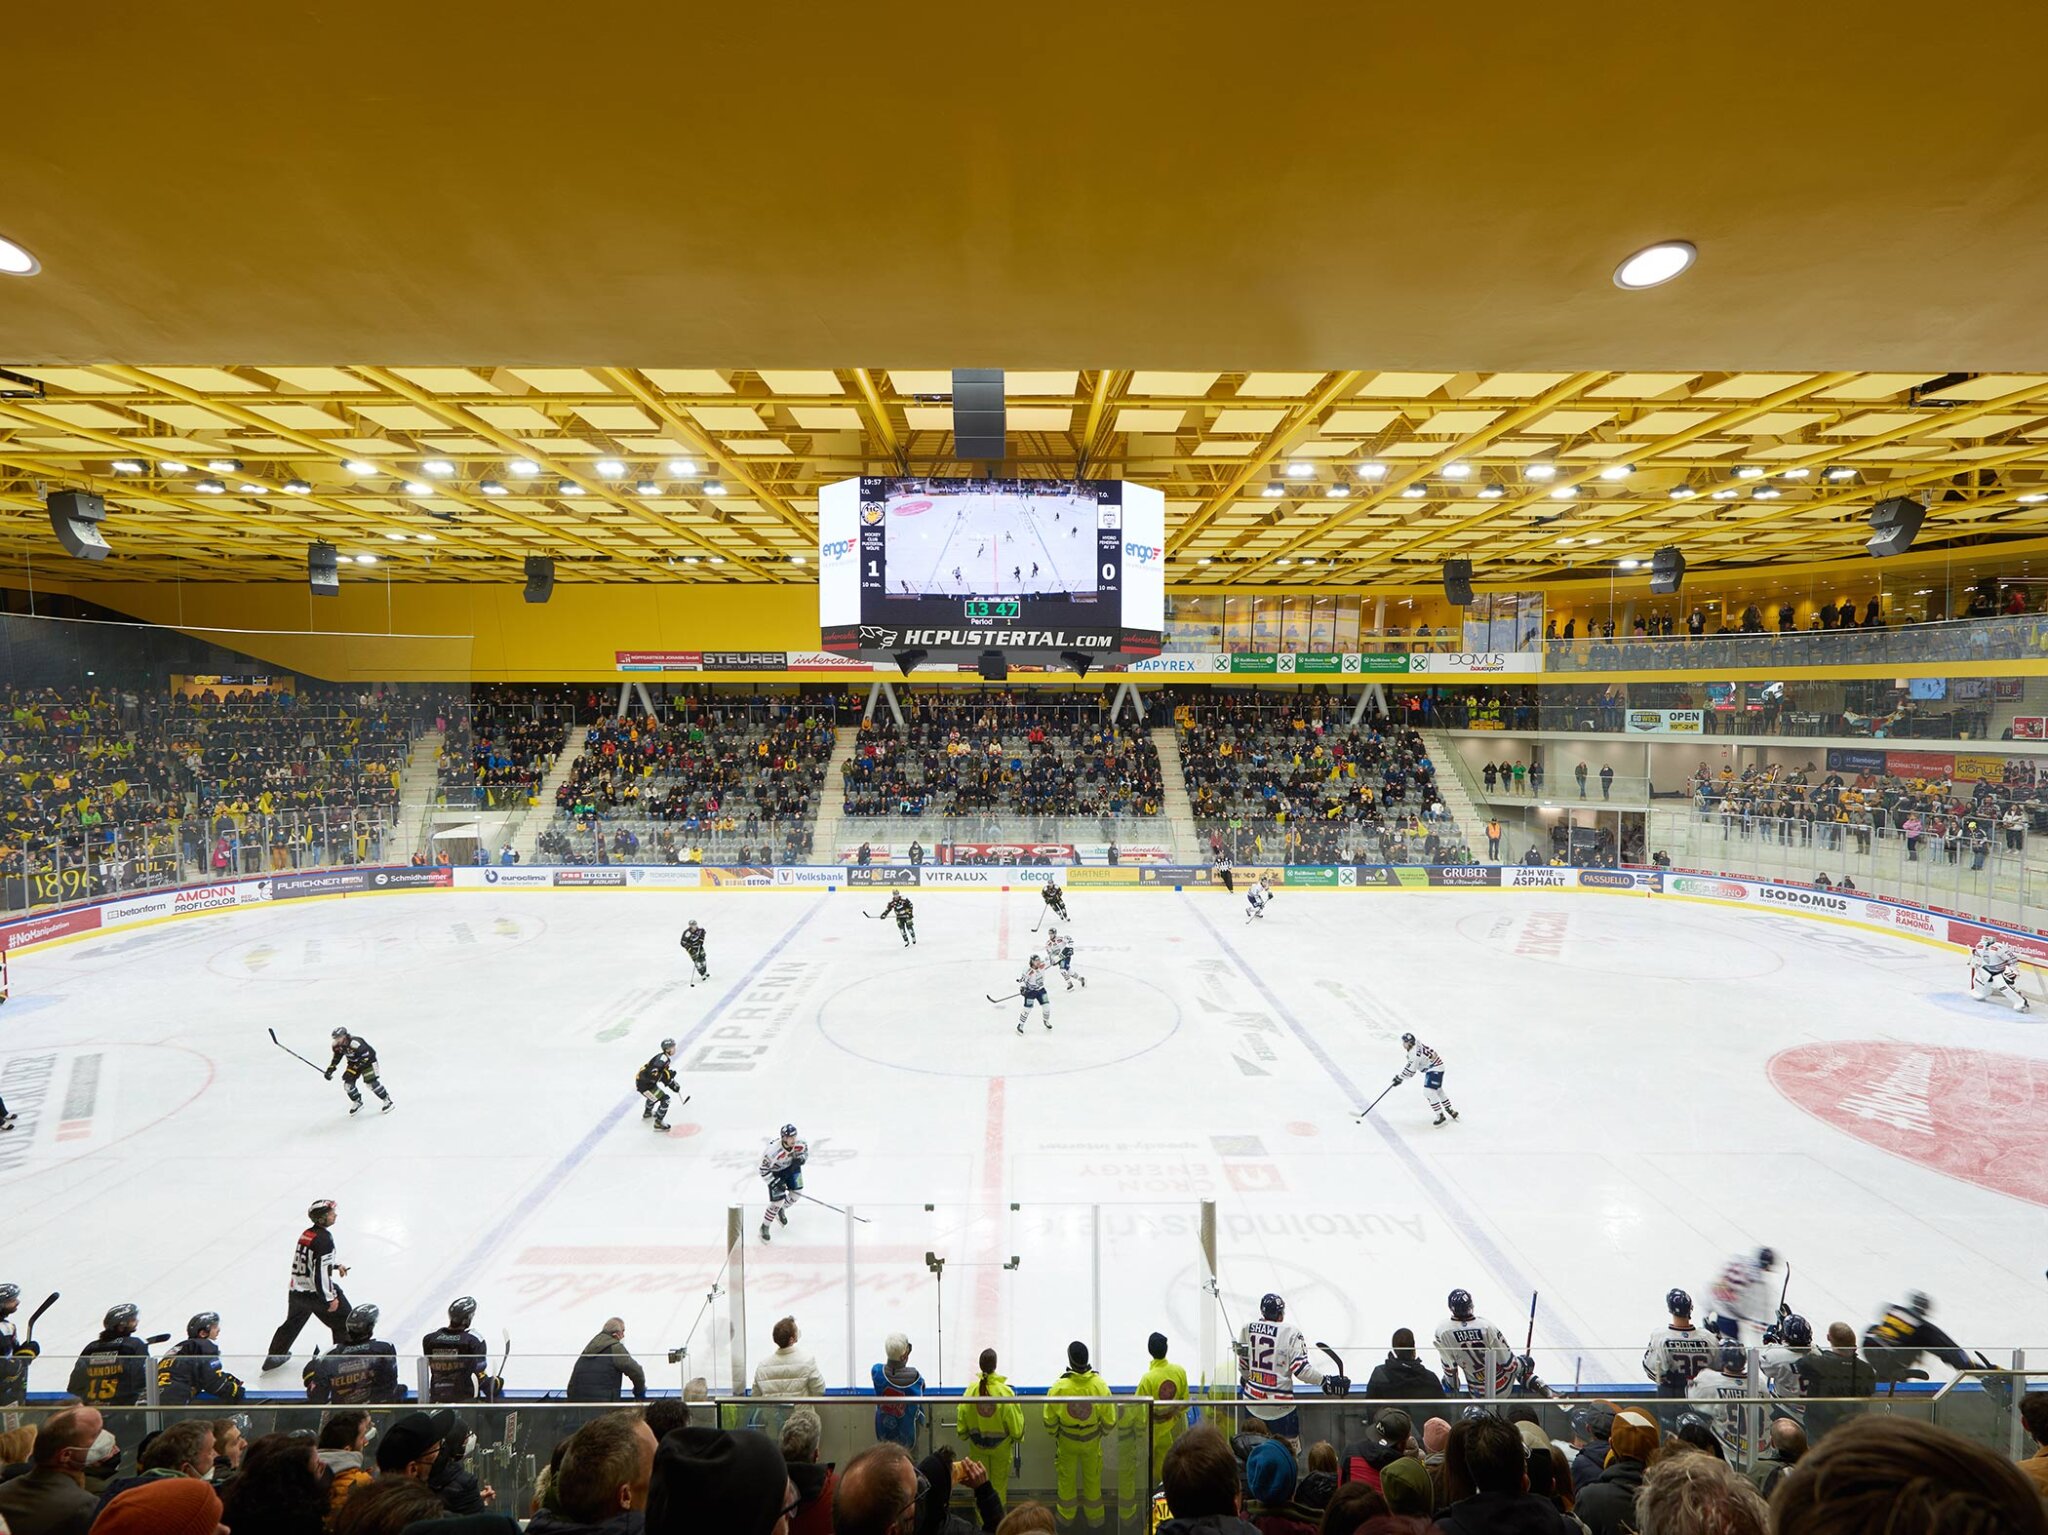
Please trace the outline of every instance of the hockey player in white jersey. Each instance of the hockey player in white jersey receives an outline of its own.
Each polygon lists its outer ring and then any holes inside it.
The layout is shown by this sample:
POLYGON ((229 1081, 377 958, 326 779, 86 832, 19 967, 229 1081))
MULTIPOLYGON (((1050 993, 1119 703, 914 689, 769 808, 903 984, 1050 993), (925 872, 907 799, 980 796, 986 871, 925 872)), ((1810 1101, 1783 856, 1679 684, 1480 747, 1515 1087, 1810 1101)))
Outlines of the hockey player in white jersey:
POLYGON ((1534 1377, 1533 1360, 1516 1354, 1506 1336, 1489 1321, 1474 1314, 1472 1298, 1467 1290, 1455 1289, 1448 1296, 1450 1318, 1437 1329, 1435 1340, 1442 1364, 1442 1384, 1448 1396, 1466 1392, 1475 1396, 1504 1396, 1512 1393, 1518 1385, 1541 1390, 1534 1377))
POLYGON ((1018 977, 1017 985, 1022 1001, 1016 1032, 1021 1033, 1033 1007, 1040 1008, 1042 1025, 1049 1031, 1052 1027, 1050 1019, 1051 1005, 1045 988, 1051 972, 1044 957, 1035 954, 1030 957, 1025 971, 1018 977))
POLYGON ((1710 1289, 1715 1308, 1706 1318, 1707 1326, 1718 1335, 1738 1343, 1744 1342, 1744 1327, 1754 1327, 1759 1333, 1778 1319, 1778 1305, 1768 1276, 1777 1270, 1777 1256, 1772 1248, 1761 1247, 1751 1254, 1739 1254, 1729 1260, 1710 1289))
POLYGON ((1285 1301, 1280 1295, 1269 1293, 1261 1298, 1259 1319, 1245 1323, 1236 1344, 1240 1375, 1240 1397, 1250 1403, 1249 1413, 1265 1422, 1271 1435, 1296 1446, 1300 1430, 1299 1411, 1294 1405, 1294 1381, 1299 1380, 1322 1389, 1326 1395, 1345 1396, 1351 1383, 1342 1375, 1322 1373, 1309 1359, 1307 1345, 1300 1330, 1285 1320, 1285 1301))
POLYGON ((1050 928, 1046 948, 1046 957, 1049 967, 1057 967, 1066 982, 1066 989, 1072 991, 1077 979, 1084 988, 1087 984, 1086 978, 1073 967, 1075 936, 1071 927, 1063 930, 1057 926, 1050 928))
POLYGON ((1766 1330, 1758 1361, 1765 1386, 1772 1397, 1797 1399, 1805 1394, 1798 1373, 1798 1361, 1811 1354, 1813 1337, 1811 1325, 1802 1315, 1788 1314, 1772 1328, 1766 1330))
POLYGON ((1719 1338, 1692 1323, 1693 1300, 1684 1289, 1672 1289, 1666 1296, 1670 1324, 1652 1335, 1641 1362, 1645 1373, 1656 1384, 1658 1397, 1676 1399, 1685 1397, 1693 1380, 1717 1359, 1719 1338))
POLYGON ((1970 952, 1970 988, 1973 999, 1983 1001, 2003 998, 2018 1012, 2030 1011, 2030 1003, 2018 986, 2020 974, 2018 955, 2011 947, 1987 933, 1970 952))
POLYGON ((778 1139, 767 1148, 761 1159, 760 1174, 767 1183, 767 1204, 760 1230, 760 1237, 763 1242, 771 1241, 771 1222, 784 1226, 788 1224, 787 1208, 794 1203, 802 1187, 802 1169, 808 1157, 807 1144, 798 1137, 797 1126, 786 1123, 781 1129, 778 1139))
POLYGON ((1733 1460, 1746 1457, 1751 1409, 1743 1406, 1736 1399, 1753 1395, 1747 1379, 1747 1355, 1740 1343, 1722 1342, 1716 1367, 1701 1370, 1688 1389, 1687 1396, 1695 1405, 1693 1411, 1706 1420, 1733 1460))
POLYGON ((1258 875, 1247 891, 1247 923, 1257 919, 1263 919, 1266 907, 1271 899, 1271 893, 1264 875, 1258 875))
POLYGON ((1434 1124, 1440 1126, 1446 1122, 1446 1115, 1453 1120, 1460 1118, 1443 1090, 1445 1067, 1442 1057, 1432 1048, 1419 1042, 1413 1033, 1403 1033, 1401 1043, 1407 1053, 1403 1068, 1391 1081, 1395 1086, 1420 1072, 1422 1078, 1426 1101, 1435 1114, 1434 1124))

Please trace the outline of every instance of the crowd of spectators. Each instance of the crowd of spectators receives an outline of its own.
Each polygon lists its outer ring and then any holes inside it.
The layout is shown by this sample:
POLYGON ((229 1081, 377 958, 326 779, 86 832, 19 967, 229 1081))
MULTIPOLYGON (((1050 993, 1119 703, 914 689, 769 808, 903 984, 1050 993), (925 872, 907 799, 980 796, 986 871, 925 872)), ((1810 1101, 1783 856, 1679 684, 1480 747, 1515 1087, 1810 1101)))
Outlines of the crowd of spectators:
POLYGON ((590 708, 593 701, 568 689, 496 687, 480 689, 451 705, 442 723, 445 733, 438 763, 439 784, 451 800, 465 800, 479 807, 519 806, 530 802, 566 741, 579 712, 590 708))
POLYGON ((1958 621, 1888 622, 1875 598, 1866 603, 1860 615, 1853 601, 1826 602, 1800 630, 1788 604, 1769 612, 1753 603, 1738 612, 1726 607, 1711 625, 1703 608, 1695 607, 1676 624, 1671 615, 1638 617, 1618 635, 1614 618, 1589 621, 1582 632, 1575 620, 1547 625, 1543 647, 1546 670, 1629 670, 1664 667, 1784 666, 2033 659, 2048 653, 2048 615, 2027 612, 2020 588, 2010 587, 2001 598, 1973 592, 1967 611, 1958 621))
POLYGON ((1702 762, 1688 781, 1694 811, 1701 821, 1720 825, 1723 840, 1762 840, 1832 852, 1872 853, 1875 846, 1896 839, 1904 862, 1941 861, 1956 865, 1967 856, 1971 870, 1981 870, 1992 856, 2022 856, 2028 836, 2048 821, 2042 786, 2032 759, 2008 759, 2001 779, 1972 782, 1804 767, 1756 766, 1711 768, 1702 762))
POLYGON ((1374 717, 1354 728, 1346 722, 1347 702, 1322 695, 1185 690, 1174 707, 1182 768, 1196 822, 1216 857, 1301 863, 1472 863, 1465 834, 1442 804, 1433 764, 1415 727, 1374 717))
POLYGON ((1041 821, 1083 817, 1114 820, 1159 815, 1165 793, 1161 765, 1149 732, 1138 724, 1111 720, 1109 692, 1079 693, 1062 697, 982 692, 963 696, 934 691, 908 695, 903 726, 879 717, 861 725, 854 754, 842 770, 845 815, 966 818, 1017 816, 1041 821))

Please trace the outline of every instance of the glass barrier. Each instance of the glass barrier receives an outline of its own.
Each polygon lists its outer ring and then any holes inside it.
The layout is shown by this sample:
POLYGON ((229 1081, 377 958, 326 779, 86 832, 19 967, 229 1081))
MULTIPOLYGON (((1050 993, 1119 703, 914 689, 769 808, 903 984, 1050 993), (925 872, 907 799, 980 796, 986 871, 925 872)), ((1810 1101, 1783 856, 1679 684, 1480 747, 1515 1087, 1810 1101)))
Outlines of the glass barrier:
POLYGON ((1850 627, 1800 632, 1763 632, 1663 637, 1620 636, 1543 641, 1544 670, 1551 673, 1639 670, 1726 670, 1736 668, 1917 665, 1950 661, 1964 663, 2048 659, 2048 615, 2017 615, 1890 627, 1850 627))

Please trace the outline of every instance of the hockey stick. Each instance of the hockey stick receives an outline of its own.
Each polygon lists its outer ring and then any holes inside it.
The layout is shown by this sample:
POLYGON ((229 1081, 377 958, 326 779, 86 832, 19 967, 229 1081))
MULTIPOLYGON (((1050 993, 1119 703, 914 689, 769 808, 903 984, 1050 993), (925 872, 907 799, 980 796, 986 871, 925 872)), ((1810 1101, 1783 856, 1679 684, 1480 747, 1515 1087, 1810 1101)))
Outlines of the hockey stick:
POLYGON ((819 1204, 823 1208, 839 1213, 863 1224, 870 1223, 868 1219, 843 1208, 818 1199, 798 1189, 796 1196, 808 1202, 819 1204))
POLYGON ((144 1339, 146 1345, 151 1346, 159 1345, 170 1340, 172 1335, 168 1332, 160 1334, 151 1335, 144 1339))
POLYGON ((498 1399, 502 1401, 505 1388, 505 1374, 511 1352, 511 1342, 509 1332, 503 1335, 503 1351, 499 1370, 496 1375, 498 1399))
POLYGON ((1528 1327, 1525 1336, 1524 1356, 1529 1355, 1533 1345, 1533 1330, 1537 1307, 1538 1293, 1532 1290, 1528 1327))
POLYGON ((25 1332, 25 1340, 32 1340, 36 1323, 60 1298, 60 1292, 51 1292, 49 1296, 42 1302, 30 1316, 27 1322, 25 1332))
POLYGON ((1781 1293, 1777 1314, 1780 1320, 1790 1314, 1786 1301, 1789 1290, 1789 1285, 1792 1274, 1792 1266, 1788 1260, 1785 1265, 1786 1271, 1781 1293))
POLYGON ((1034 935, 1039 931, 1049 907, 1042 902, 1041 909, 1030 930, 1034 935))
POLYGON ((272 1042, 289 1054, 316 1071, 326 1075, 326 1069, 320 1067, 314 1062, 288 1047, 283 1045, 274 1028, 268 1030, 272 1042))
POLYGON ((999 1005, 1022 994, 1020 990, 1002 996, 998 996, 985 994, 986 1000, 992 1004, 999 1005))
POLYGON ((1362 1111, 1354 1116, 1354 1123, 1362 1122, 1385 1096, 1400 1084, 1397 1080, 1381 1091, 1379 1095, 1362 1111))

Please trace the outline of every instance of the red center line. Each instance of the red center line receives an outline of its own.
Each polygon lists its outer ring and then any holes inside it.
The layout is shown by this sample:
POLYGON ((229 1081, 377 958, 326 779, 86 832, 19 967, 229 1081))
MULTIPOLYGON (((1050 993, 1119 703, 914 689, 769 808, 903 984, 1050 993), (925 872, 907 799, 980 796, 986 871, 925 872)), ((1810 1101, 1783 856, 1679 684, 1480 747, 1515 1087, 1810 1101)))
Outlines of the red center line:
POLYGON ((998 1075, 988 1080, 986 1103, 982 1171, 978 1215, 983 1237, 974 1260, 977 1264, 970 1344, 976 1354, 997 1341, 1002 1311, 1003 1248, 1004 1212, 1006 1082, 998 1075))

